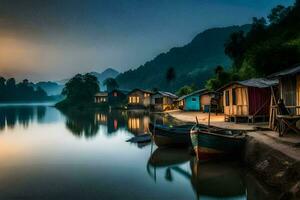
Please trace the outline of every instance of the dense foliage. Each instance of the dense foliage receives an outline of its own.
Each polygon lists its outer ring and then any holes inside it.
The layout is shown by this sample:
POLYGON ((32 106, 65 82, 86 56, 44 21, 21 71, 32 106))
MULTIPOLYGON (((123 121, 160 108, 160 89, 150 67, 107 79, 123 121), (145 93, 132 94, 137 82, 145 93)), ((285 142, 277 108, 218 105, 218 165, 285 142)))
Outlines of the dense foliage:
POLYGON ((176 95, 180 97, 181 96, 183 96, 191 93, 197 90, 196 86, 194 85, 188 86, 190 85, 186 85, 180 88, 179 89, 176 93, 176 95))
POLYGON ((209 89, 216 89, 222 85, 234 80, 242 80, 257 77, 264 77, 268 75, 293 66, 294 65, 300 63, 300 10, 299 1, 296 1, 295 6, 286 7, 279 5, 271 10, 271 12, 268 16, 268 21, 263 18, 253 18, 253 22, 250 31, 247 33, 240 31, 233 33, 225 44, 225 53, 232 59, 233 63, 232 68, 216 75, 207 81, 206 86, 209 89))
POLYGON ((14 78, 10 78, 6 80, 5 78, 1 77, 0 78, 0 101, 4 102, 13 101, 34 101, 47 100, 48 97, 46 92, 40 87, 35 88, 31 85, 34 85, 31 83, 26 79, 21 82, 17 83, 16 82, 14 78))
POLYGON ((110 92, 115 89, 118 89, 119 87, 118 83, 117 82, 114 78, 108 78, 104 80, 103 85, 106 86, 108 92, 110 92))
POLYGON ((128 71, 119 75, 116 79, 120 86, 124 89, 142 88, 146 89, 157 88, 160 90, 175 91, 179 88, 194 83, 199 88, 203 87, 206 80, 213 75, 211 68, 219 64, 221 64, 227 68, 231 66, 231 62, 224 52, 224 44, 230 35, 231 33, 242 30, 246 33, 250 28, 249 24, 244 26, 234 26, 222 28, 216 28, 207 30, 199 34, 188 44, 182 47, 173 48, 166 53, 162 53, 152 60, 139 67, 136 69, 128 71), (174 78, 169 79, 168 77, 172 77, 175 74, 174 78))
POLYGON ((99 87, 97 78, 90 74, 81 75, 83 74, 77 74, 66 83, 62 93, 67 98, 62 102, 58 103, 57 106, 62 106, 62 107, 70 105, 85 104, 93 103, 94 97, 95 94, 99 91, 99 87))

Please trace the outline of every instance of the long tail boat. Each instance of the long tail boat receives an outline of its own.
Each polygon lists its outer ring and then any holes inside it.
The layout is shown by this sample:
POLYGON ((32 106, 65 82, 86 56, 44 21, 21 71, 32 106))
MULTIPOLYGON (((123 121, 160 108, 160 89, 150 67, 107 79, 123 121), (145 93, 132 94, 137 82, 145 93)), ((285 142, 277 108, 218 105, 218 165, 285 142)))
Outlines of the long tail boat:
POLYGON ((203 129, 202 126, 196 125, 191 129, 190 135, 191 141, 196 155, 199 160, 207 158, 211 158, 221 156, 223 156, 223 154, 238 155, 240 154, 243 148, 245 140, 245 135, 243 131, 235 130, 231 130, 215 128, 211 128, 203 129))

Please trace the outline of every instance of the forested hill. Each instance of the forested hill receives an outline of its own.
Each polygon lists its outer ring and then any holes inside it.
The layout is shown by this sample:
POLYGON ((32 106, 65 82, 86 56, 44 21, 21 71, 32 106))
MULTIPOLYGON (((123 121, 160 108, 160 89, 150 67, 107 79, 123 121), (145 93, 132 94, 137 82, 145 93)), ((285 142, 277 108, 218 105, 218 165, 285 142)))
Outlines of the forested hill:
POLYGON ((117 81, 121 88, 126 89, 130 89, 138 87, 148 89, 156 88, 163 90, 173 91, 184 85, 194 83, 199 87, 202 87, 207 79, 212 76, 214 68, 218 65, 222 65, 226 67, 231 67, 231 60, 224 54, 224 44, 232 33, 242 30, 248 32, 250 28, 250 25, 246 25, 242 26, 233 26, 221 28, 217 28, 209 29, 199 34, 188 44, 182 47, 171 48, 167 53, 163 53, 159 55, 152 60, 142 65, 136 69, 127 71, 121 74, 117 77, 117 81), (173 68, 175 72, 175 79, 169 83, 166 78, 167 69, 173 68))
POLYGON ((280 5, 274 7, 268 15, 268 19, 262 18, 253 18, 253 23, 251 24, 251 28, 248 33, 242 32, 236 32, 231 35, 225 46, 225 53, 232 59, 233 63, 232 68, 226 71, 220 68, 212 78, 207 81, 206 88, 209 89, 214 90, 232 81, 240 80, 244 80, 257 77, 265 77, 271 74, 294 66, 300 64, 300 0, 296 0, 294 5, 287 7, 280 5))

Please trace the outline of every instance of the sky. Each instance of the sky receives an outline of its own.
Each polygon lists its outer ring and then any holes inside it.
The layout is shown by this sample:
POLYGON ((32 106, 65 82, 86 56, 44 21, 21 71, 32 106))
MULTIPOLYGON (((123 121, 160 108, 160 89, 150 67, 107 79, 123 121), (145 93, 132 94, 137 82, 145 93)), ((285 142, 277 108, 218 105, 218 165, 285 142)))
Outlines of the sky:
POLYGON ((69 78, 78 73, 84 73, 94 71, 100 72, 110 67, 122 72, 129 69, 138 67, 163 52, 175 46, 181 46, 191 41, 194 36, 208 28, 235 25, 240 25, 251 22, 252 17, 267 16, 271 8, 279 4, 286 5, 292 5, 295 0, 0 0, 0 76, 8 77, 15 77, 18 81, 27 78, 33 81, 48 80, 58 80, 69 78))

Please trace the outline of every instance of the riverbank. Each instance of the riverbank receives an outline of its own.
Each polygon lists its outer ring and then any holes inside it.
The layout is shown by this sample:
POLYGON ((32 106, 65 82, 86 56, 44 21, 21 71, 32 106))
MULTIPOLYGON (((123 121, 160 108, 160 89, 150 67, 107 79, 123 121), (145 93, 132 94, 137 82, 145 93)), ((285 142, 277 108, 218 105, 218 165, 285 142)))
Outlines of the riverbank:
MULTIPOLYGON (((245 151, 243 159, 246 166, 257 175, 257 178, 278 191, 281 195, 277 199, 300 199, 300 135, 290 133, 283 137, 279 137, 277 132, 273 131, 257 131, 257 127, 264 128, 268 128, 267 123, 253 124, 240 124, 224 122, 224 114, 211 114, 211 125, 225 128, 245 130, 247 131, 247 139, 245 147, 245 151)), ((208 120, 208 113, 172 111, 167 114, 179 120, 187 122, 195 122, 196 115, 200 124, 207 124, 208 120)))
MULTIPOLYGON (((217 113, 219 114, 211 113, 210 119, 210 123, 212 126, 216 126, 222 128, 230 129, 245 130, 251 131, 256 130, 257 127, 263 128, 267 128, 269 124, 265 123, 245 124, 240 123, 240 124, 235 123, 231 122, 225 122, 225 117, 223 113, 217 113)), ((208 113, 194 112, 187 112, 179 110, 173 110, 175 111, 171 111, 165 112, 170 116, 182 121, 195 123, 196 121, 196 117, 198 118, 198 122, 201 124, 205 124, 206 126, 208 123, 209 115, 208 113)))

